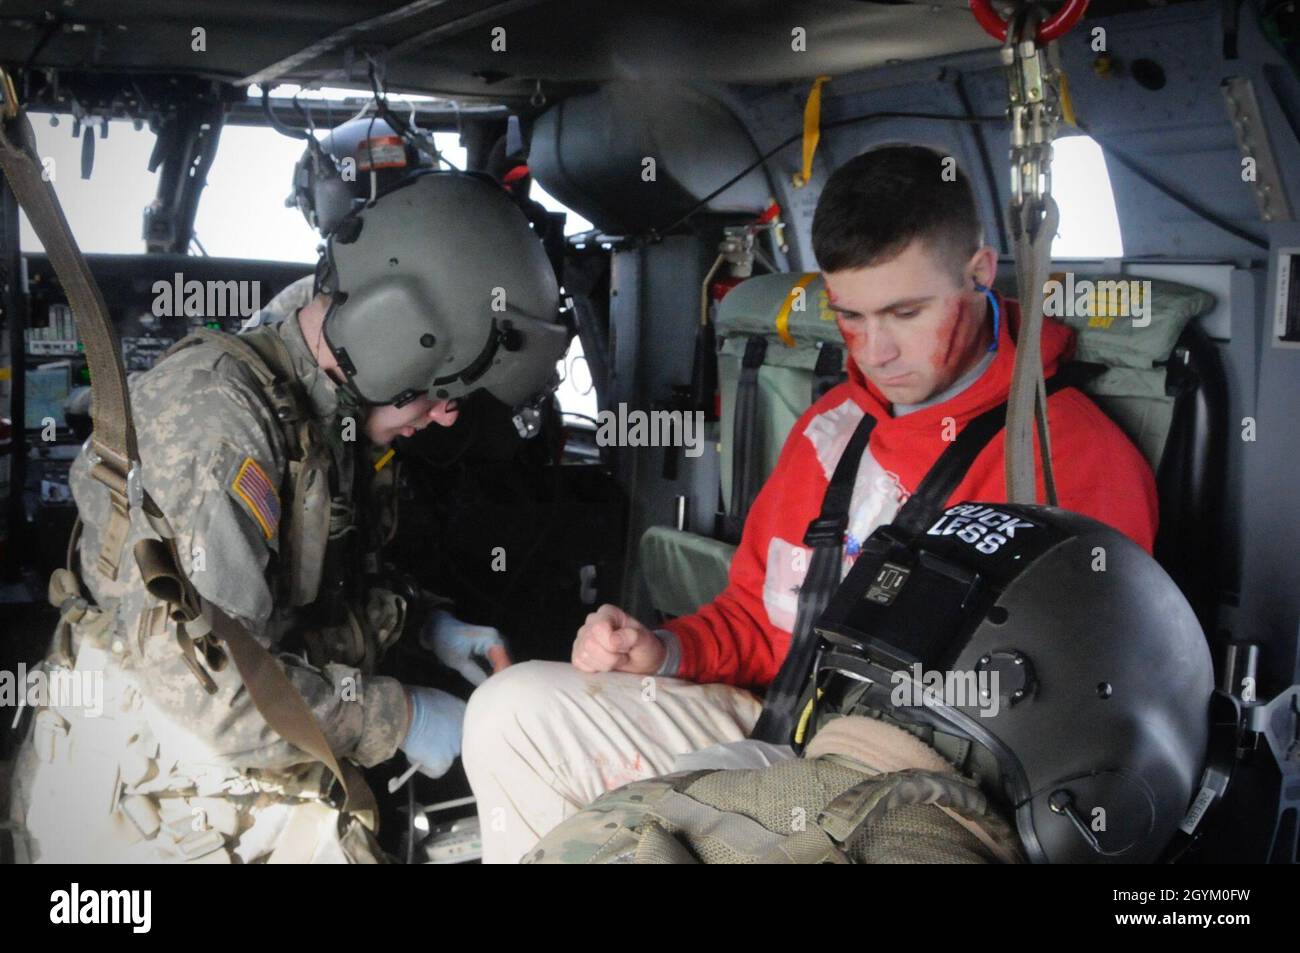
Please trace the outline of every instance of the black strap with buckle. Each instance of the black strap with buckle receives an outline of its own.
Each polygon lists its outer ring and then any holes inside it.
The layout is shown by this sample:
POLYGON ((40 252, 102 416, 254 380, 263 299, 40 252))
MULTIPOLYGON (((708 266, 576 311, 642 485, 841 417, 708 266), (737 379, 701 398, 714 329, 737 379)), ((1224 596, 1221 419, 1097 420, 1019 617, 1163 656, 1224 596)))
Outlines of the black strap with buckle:
POLYGON ((820 513, 809 525, 803 542, 813 549, 806 576, 799 592, 797 615, 789 652, 766 696, 763 710, 750 737, 774 743, 787 743, 793 733, 796 702, 811 669, 817 641, 813 634, 813 624, 822 614, 840 580, 841 570, 841 550, 849 516, 849 510, 860 462, 876 422, 872 415, 864 413, 837 464, 824 496, 820 513))

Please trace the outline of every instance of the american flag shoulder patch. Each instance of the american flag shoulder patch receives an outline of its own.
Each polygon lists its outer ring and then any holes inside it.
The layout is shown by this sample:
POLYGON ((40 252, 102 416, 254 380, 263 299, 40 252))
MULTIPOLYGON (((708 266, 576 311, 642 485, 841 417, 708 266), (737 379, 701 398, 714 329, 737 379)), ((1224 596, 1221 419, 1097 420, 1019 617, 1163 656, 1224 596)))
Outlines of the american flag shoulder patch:
POLYGON ((258 523, 266 539, 271 540, 277 531, 281 514, 281 505, 275 485, 262 468, 252 457, 245 457, 235 472, 230 489, 243 503, 258 523))

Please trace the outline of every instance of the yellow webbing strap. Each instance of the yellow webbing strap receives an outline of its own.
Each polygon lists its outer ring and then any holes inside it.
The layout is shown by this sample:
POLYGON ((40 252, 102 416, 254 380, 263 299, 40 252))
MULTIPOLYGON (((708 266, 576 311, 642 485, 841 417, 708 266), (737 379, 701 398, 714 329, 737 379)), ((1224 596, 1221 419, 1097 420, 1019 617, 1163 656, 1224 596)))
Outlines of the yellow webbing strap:
POLYGON ((1068 77, 1063 68, 1059 74, 1059 98, 1062 118, 1069 126, 1077 128, 1078 124, 1069 90, 1068 77))
POLYGON ((806 102, 804 116, 801 171, 793 177, 793 183, 796 188, 803 188, 811 179, 813 159, 820 139, 821 107, 821 95, 822 87, 831 77, 827 75, 821 75, 815 79, 806 102))
POLYGON ((824 690, 818 688, 814 697, 810 696, 806 705, 798 720, 794 736, 795 746, 804 744, 811 718, 815 709, 816 703, 824 694, 824 690))
POLYGON ((791 348, 796 347, 796 342, 789 331, 790 315, 795 300, 800 297, 801 290, 807 288, 820 274, 815 272, 803 275, 790 289, 776 317, 775 326, 779 336, 784 345, 791 348))

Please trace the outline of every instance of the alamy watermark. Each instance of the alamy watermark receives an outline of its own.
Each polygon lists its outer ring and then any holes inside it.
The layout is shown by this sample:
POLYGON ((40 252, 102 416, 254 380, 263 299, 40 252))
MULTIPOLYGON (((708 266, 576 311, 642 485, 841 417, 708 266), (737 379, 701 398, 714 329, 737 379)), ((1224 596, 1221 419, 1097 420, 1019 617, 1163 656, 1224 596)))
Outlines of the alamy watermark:
POLYGON ((55 890, 50 895, 51 907, 49 916, 51 924, 62 925, 87 924, 91 925, 118 924, 130 925, 134 933, 148 933, 151 929, 151 910, 152 892, 148 889, 95 890, 82 888, 78 882, 73 882, 68 890, 55 890))
POLYGON ((88 717, 101 717, 104 709, 103 672, 94 670, 80 671, 60 669, 50 672, 41 666, 30 670, 21 662, 16 671, 0 670, 0 707, 32 707, 79 708, 88 717))
POLYGON ((892 687, 890 698, 893 705, 899 708, 924 707, 927 702, 940 704, 952 708, 974 708, 979 710, 980 717, 995 717, 1000 710, 999 675, 997 670, 973 671, 926 671, 920 663, 915 663, 910 670, 895 671, 891 677, 892 687))
POLYGON ((151 310, 154 317, 248 318, 262 308, 260 280, 201 281, 193 279, 185 280, 182 273, 176 272, 170 282, 164 279, 156 280, 151 289, 154 295, 151 310))
POLYGON ((1152 287, 1151 280, 1105 279, 1075 279, 1074 274, 1066 272, 1063 281, 1054 278, 1044 282, 1044 314, 1050 317, 1086 317, 1090 327, 1109 327, 1115 318, 1130 318, 1135 328, 1145 328, 1151 323, 1152 287))
POLYGON ((647 411, 628 408, 625 403, 619 403, 617 411, 603 410, 597 416, 596 444, 601 447, 683 447, 687 457, 698 458, 703 453, 705 418, 703 411, 661 410, 647 411))

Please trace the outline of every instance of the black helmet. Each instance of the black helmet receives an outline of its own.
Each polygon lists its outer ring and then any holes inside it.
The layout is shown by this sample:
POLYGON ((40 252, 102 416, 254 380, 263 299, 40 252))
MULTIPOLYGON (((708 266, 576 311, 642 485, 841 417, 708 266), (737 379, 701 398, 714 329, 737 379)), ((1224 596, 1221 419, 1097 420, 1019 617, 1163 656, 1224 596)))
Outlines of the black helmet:
POLYGON ((414 175, 347 217, 328 238, 318 288, 333 298, 324 321, 324 336, 360 399, 373 404, 404 403, 426 392, 439 399, 455 399, 482 388, 516 411, 531 407, 559 381, 555 366, 567 347, 570 331, 560 320, 557 281, 539 240, 515 204, 496 183, 478 174, 432 171, 414 175))
POLYGON ((822 646, 807 699, 815 697, 813 722, 843 714, 870 714, 920 732, 933 732, 958 750, 969 741, 971 771, 1014 816, 1025 854, 1036 862, 1152 862, 1169 845, 1197 790, 1206 756, 1213 677, 1209 650, 1197 618, 1175 583, 1148 554, 1122 534, 1082 515, 1050 507, 965 502, 949 508, 927 530, 911 538, 891 525, 875 531, 816 626, 822 646))
POLYGON ((370 116, 350 120, 333 129, 316 145, 309 145, 295 167, 292 194, 285 204, 297 206, 311 226, 327 237, 354 208, 389 191, 414 172, 433 167, 432 148, 421 150, 409 139, 398 134, 384 119, 370 116))

